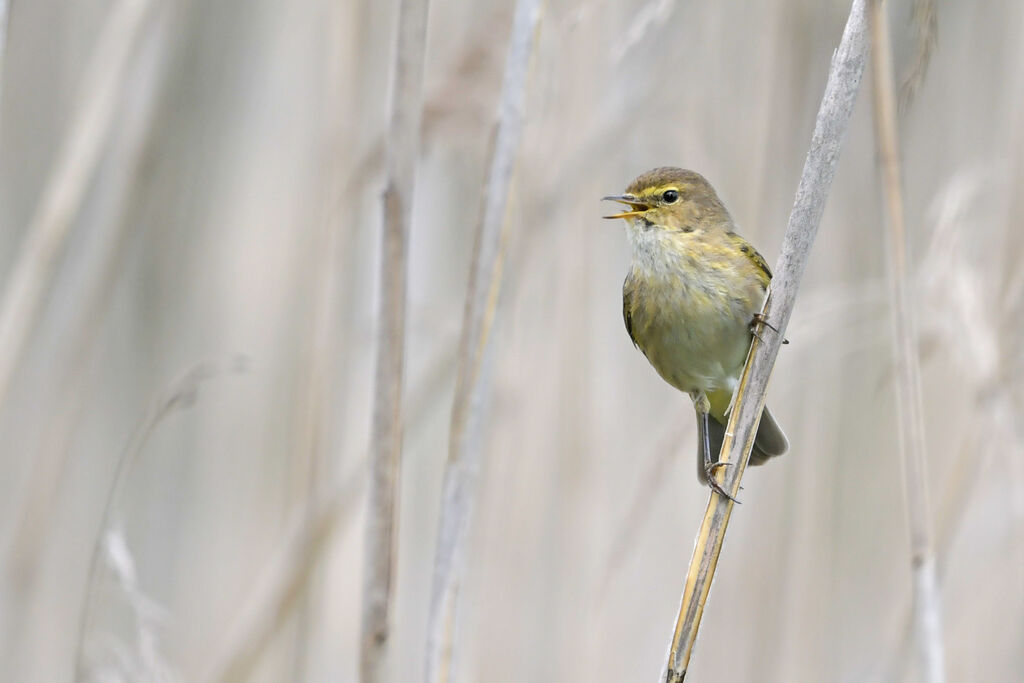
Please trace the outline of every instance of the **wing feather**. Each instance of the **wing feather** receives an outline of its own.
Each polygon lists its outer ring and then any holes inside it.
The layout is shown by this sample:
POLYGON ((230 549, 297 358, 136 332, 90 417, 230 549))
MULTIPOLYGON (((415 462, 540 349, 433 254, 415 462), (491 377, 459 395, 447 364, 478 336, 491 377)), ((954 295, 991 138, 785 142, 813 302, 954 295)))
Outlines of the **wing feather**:
POLYGON ((632 306, 633 288, 627 276, 623 286, 623 317, 626 329, 629 336, 635 347, 638 347, 637 341, 634 335, 632 320, 632 306))
POLYGON ((742 253, 749 258, 752 264, 754 264, 763 276, 763 283, 766 288, 772 277, 772 273, 766 261, 756 249, 740 235, 734 232, 728 232, 727 236, 742 253))

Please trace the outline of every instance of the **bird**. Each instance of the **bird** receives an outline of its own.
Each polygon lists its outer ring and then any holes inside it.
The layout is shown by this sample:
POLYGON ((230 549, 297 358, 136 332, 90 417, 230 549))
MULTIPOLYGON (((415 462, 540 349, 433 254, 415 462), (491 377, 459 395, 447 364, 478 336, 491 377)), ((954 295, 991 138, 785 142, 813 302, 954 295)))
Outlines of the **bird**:
MULTIPOLYGON (((698 427, 698 481, 735 502, 714 478, 715 471, 726 464, 718 459, 742 370, 754 335, 766 327, 779 332, 760 315, 773 277, 765 260, 751 244, 737 233, 734 221, 710 183, 700 173, 675 167, 659 167, 638 176, 622 194, 602 198, 627 205, 628 209, 604 218, 625 220, 627 237, 632 249, 631 264, 623 285, 622 315, 629 337, 667 384, 689 395, 694 404, 698 427)), ((766 406, 763 410, 749 461, 754 466, 787 452, 790 442, 766 406)))

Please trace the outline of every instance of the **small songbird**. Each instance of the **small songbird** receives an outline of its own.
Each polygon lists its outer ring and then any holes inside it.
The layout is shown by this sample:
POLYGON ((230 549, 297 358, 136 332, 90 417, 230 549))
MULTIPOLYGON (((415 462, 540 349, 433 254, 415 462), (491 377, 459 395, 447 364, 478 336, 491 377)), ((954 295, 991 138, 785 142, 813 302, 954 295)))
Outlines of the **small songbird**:
MULTIPOLYGON (((734 396, 756 326, 771 326, 760 316, 772 275, 763 257, 736 231, 732 218, 708 181, 696 172, 665 166, 645 173, 631 183, 624 194, 603 198, 626 204, 630 209, 605 218, 626 219, 626 231, 632 247, 632 263, 623 287, 623 315, 628 334, 663 379, 690 396, 696 409, 698 425, 698 478, 728 498, 732 498, 713 477, 734 396)), ((766 407, 762 414, 749 462, 756 466, 788 451, 788 440, 766 407)))

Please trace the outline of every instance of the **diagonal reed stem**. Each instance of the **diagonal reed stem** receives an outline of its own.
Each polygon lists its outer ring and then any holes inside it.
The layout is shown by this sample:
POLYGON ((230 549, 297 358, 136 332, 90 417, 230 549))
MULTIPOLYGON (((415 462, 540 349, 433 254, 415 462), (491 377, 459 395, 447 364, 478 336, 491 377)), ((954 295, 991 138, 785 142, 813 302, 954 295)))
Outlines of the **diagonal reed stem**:
MULTIPOLYGON (((735 463, 722 486, 737 496, 764 404, 767 386, 795 301, 799 286, 821 218, 864 69, 867 54, 865 0, 854 0, 841 42, 834 56, 814 131, 772 283, 772 293, 765 305, 765 315, 779 332, 765 335, 765 342, 753 341, 741 379, 721 450, 720 461, 735 463)), ((689 568, 666 667, 660 680, 675 683, 684 680, 733 505, 727 498, 712 493, 695 545, 689 568)))
POLYGON ((3 405, 54 276, 64 244, 103 152, 118 106, 123 84, 138 43, 155 14, 155 0, 119 0, 112 8, 92 54, 81 83, 76 107, 7 281, 0 304, 0 410, 3 405))

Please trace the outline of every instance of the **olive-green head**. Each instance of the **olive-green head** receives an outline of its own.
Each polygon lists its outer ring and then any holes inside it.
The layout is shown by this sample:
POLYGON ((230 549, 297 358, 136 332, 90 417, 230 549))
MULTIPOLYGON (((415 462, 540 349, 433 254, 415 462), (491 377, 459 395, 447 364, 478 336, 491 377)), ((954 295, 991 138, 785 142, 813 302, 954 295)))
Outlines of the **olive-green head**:
POLYGON ((604 197, 604 200, 618 201, 628 206, 630 210, 604 217, 609 219, 624 218, 635 226, 690 231, 695 229, 727 224, 731 221, 729 214, 708 181, 696 172, 674 167, 660 167, 642 174, 629 185, 624 194, 604 197))

